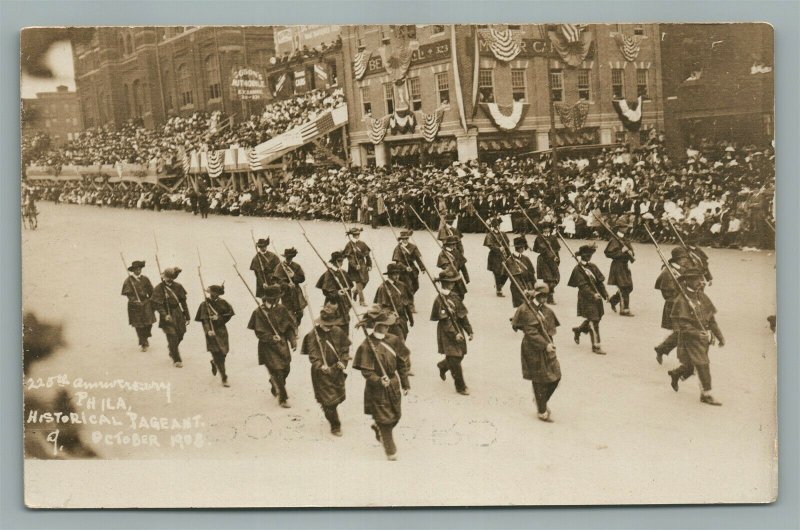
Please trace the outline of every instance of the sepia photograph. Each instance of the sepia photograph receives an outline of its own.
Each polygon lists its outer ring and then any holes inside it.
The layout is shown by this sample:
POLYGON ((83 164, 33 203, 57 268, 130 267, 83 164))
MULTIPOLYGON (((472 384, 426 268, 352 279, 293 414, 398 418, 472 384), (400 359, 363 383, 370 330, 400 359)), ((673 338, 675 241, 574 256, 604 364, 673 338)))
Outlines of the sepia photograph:
POLYGON ((20 32, 24 490, 30 508, 329 507, 772 503, 778 495, 774 29, 767 23, 595 23, 471 24, 28 27, 20 32))

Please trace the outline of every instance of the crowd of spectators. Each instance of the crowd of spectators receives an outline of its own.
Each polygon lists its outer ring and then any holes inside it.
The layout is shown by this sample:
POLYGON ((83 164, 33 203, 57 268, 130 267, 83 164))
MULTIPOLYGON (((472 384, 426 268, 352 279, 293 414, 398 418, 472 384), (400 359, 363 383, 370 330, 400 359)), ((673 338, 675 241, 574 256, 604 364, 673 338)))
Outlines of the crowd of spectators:
POLYGON ((179 158, 181 152, 217 150, 232 147, 253 147, 312 119, 319 114, 344 104, 344 93, 339 87, 332 90, 314 90, 266 105, 263 111, 238 122, 218 111, 212 113, 198 112, 186 117, 176 116, 170 118, 164 125, 154 129, 146 129, 140 120, 130 120, 118 128, 107 126, 90 129, 78 134, 76 138, 60 148, 53 147, 45 135, 23 135, 23 162, 27 165, 58 167, 69 164, 88 166, 121 162, 156 165, 167 172, 179 172, 181 164, 179 158))
POLYGON ((534 221, 553 221, 567 238, 589 238, 605 236, 596 215, 612 223, 623 215, 633 226, 633 238, 642 242, 649 239, 642 224, 647 223, 660 241, 676 241, 667 219, 700 244, 715 246, 768 248, 773 246, 774 154, 772 146, 763 147, 705 143, 688 149, 682 160, 672 160, 666 153, 661 138, 653 138, 647 145, 633 149, 605 149, 586 156, 561 157, 555 167, 549 156, 503 157, 491 163, 472 162, 464 164, 367 168, 346 168, 317 171, 305 177, 278 179, 258 192, 255 188, 237 191, 206 188, 197 191, 188 187, 167 194, 159 188, 139 189, 108 185, 98 191, 96 184, 82 183, 39 188, 40 195, 46 199, 96 205, 195 211, 206 203, 212 213, 227 215, 279 216, 306 219, 347 219, 376 226, 386 224, 389 215, 394 225, 422 229, 412 210, 412 206, 430 227, 437 228, 441 211, 456 214, 458 227, 464 232, 481 232, 483 228, 472 208, 485 219, 495 215, 507 215, 515 231, 530 232, 516 202, 520 202, 534 221))

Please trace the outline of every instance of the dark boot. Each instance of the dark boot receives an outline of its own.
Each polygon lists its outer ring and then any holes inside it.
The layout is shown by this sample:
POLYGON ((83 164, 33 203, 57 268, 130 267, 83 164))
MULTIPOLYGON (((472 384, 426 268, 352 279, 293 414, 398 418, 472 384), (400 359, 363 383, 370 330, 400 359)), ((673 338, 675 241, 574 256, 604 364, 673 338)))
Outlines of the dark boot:
POLYGON ((580 344, 580 340, 581 334, 582 332, 580 327, 573 327, 572 329, 574 336, 574 340, 576 344, 580 344))
POLYGON ((715 398, 709 393, 705 392, 701 394, 700 400, 702 403, 714 406, 722 406, 722 403, 715 400, 715 398))
POLYGON ((613 295, 613 296, 609 298, 609 302, 613 311, 616 313, 617 312, 617 308, 616 307, 620 302, 620 298, 619 293, 613 295))
POLYGON ((681 376, 680 372, 677 370, 670 370, 668 373, 671 379, 671 386, 676 393, 679 389, 679 383, 681 376))
POLYGON ((446 375, 449 368, 445 359, 436 364, 439 370, 439 376, 442 381, 446 381, 446 375))
POLYGON ((211 368, 211 372, 213 376, 216 376, 217 374, 217 367, 214 361, 212 359, 210 362, 211 368))

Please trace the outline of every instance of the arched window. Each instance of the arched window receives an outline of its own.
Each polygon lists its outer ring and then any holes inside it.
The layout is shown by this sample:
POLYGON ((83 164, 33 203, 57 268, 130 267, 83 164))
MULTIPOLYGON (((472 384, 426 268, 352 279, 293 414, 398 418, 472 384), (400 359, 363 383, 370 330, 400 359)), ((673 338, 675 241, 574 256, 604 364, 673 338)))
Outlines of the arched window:
POLYGON ((128 84, 124 84, 124 102, 128 109, 127 113, 129 118, 132 117, 133 107, 131 99, 130 88, 128 84))
POLYGON ((221 91, 219 67, 216 55, 210 55, 205 60, 205 64, 206 78, 208 90, 208 99, 217 99, 221 97, 221 91))
POLYGON ((167 111, 173 108, 173 95, 172 87, 171 78, 169 70, 164 70, 162 78, 162 88, 164 96, 164 100, 167 111))
POLYGON ((187 66, 184 64, 179 67, 178 71, 180 96, 181 106, 193 105, 193 95, 191 74, 187 66))

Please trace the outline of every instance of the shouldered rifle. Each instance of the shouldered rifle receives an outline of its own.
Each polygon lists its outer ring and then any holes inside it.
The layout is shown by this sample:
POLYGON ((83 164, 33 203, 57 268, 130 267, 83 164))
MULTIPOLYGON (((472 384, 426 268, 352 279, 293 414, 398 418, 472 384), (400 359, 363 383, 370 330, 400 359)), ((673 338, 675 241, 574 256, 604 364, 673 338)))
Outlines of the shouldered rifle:
POLYGON ((210 299, 205 287, 201 271, 202 261, 198 247, 197 251, 198 257, 198 265, 197 270, 204 299, 204 303, 208 311, 209 319, 203 319, 204 329, 206 322, 208 325, 207 334, 211 334, 214 338, 221 352, 223 348, 219 338, 216 334, 212 321, 219 318, 219 314, 210 302, 210 299))
POLYGON ((694 318, 695 318, 703 333, 707 333, 708 331, 698 315, 694 303, 688 295, 683 287, 674 271, 664 256, 649 227, 645 223, 644 226, 650 238, 654 244, 657 252, 664 266, 668 271, 679 290, 681 294, 687 302, 694 318))
POLYGON ((685 242, 680 233, 674 225, 669 217, 670 216, 666 216, 666 219, 671 228, 673 232, 676 236, 681 246, 688 252, 689 250, 685 242))
POLYGON ((562 235, 556 230, 556 234, 581 271, 589 284, 597 295, 603 300, 607 300, 607 297, 604 297, 600 292, 595 283, 597 280, 593 273, 588 272, 580 261, 571 249, 562 235))
POLYGON ((631 261, 634 261, 634 251, 631 245, 618 236, 615 231, 610 228, 606 222, 593 211, 592 210, 592 214, 601 224, 615 240, 617 240, 629 253, 631 257, 631 261))
MULTIPOLYGON (((434 235, 426 223, 422 219, 418 213, 411 204, 409 205, 410 209, 421 223, 427 232, 433 239, 453 268, 457 273, 459 270, 456 266, 449 252, 444 249, 443 245, 439 242, 438 238, 434 235)), ((464 283, 463 279, 459 280, 464 283)), ((464 284, 465 288, 467 286, 464 284)))
MULTIPOLYGON (((552 339, 549 335, 543 321, 540 317, 538 312, 526 295, 524 290, 506 265, 505 260, 502 260, 501 263, 509 277, 519 291, 525 303, 532 312, 540 325, 543 333, 548 340, 549 344, 554 345, 552 339)), ((484 226, 489 229, 487 224, 476 210, 475 215, 484 226)))
MULTIPOLYGON (((155 257, 160 278, 161 278, 161 283, 165 291, 167 292, 174 298, 177 305, 180 306, 180 301, 177 296, 171 288, 167 286, 166 281, 162 272, 158 255, 159 251, 157 239, 155 230, 154 229, 153 234, 155 246, 155 257)), ((172 312, 169 303, 165 300, 166 310, 171 321, 172 319, 172 312)))
MULTIPOLYGON (((297 285, 293 283, 293 278, 295 274, 287 264, 287 263, 279 258, 279 262, 287 277, 287 279, 291 288, 293 288, 297 285)), ((302 295, 307 304, 309 299, 304 295, 305 291, 304 288, 301 292, 301 297, 302 295)), ((277 249, 274 244, 270 243, 272 247, 273 252, 278 255, 277 249)))
POLYGON ((250 233, 253 244, 256 251, 256 258, 258 262, 261 275, 257 274, 257 278, 261 284, 268 284, 267 275, 264 270, 264 265, 262 255, 259 250, 255 239, 253 230, 251 230, 250 233))
MULTIPOLYGON (((395 239, 404 257, 404 260, 407 268, 411 268, 411 263, 409 263, 409 255, 407 250, 403 246, 400 241, 396 233, 393 225, 391 221, 391 216, 392 212, 387 208, 387 221, 393 236, 395 239)), ((413 258, 411 258, 412 262, 413 264, 413 258)))
MULTIPOLYGON (((560 261, 558 254, 554 250, 550 244, 549 240, 542 233, 536 224, 532 220, 519 202, 518 197, 515 201, 520 211, 528 221, 529 223, 536 232, 543 240, 556 261, 558 264, 560 261)), ((559 230, 555 229, 556 233, 559 230)))
MULTIPOLYGON (((337 276, 331 269, 328 264, 320 254, 308 237, 306 232, 299 220, 297 222, 301 229, 304 238, 327 270, 330 272, 336 283, 339 287, 340 291, 347 291, 337 276)), ((382 376, 382 380, 389 382, 387 373, 380 359, 369 335, 364 327, 362 328, 368 347, 372 353, 380 369, 382 376)), ((339 299, 345 298, 351 310, 356 318, 356 325, 361 320, 361 316, 356 309, 349 297, 342 297, 340 293, 339 299)), ((388 392, 388 386, 384 387, 388 392)))
MULTIPOLYGON (((346 224, 343 216, 340 211, 340 220, 345 230, 345 235, 348 240, 348 245, 352 245, 353 251, 355 255, 356 261, 356 266, 357 270, 361 270, 362 266, 361 262, 362 256, 361 252, 355 242, 349 238, 349 229, 346 224)), ((347 248, 347 244, 345 248, 347 248)))
MULTIPOLYGON (((310 302, 307 306, 310 317, 312 321, 312 329, 322 358, 323 364, 326 368, 331 368, 328 364, 326 359, 325 352, 322 342, 317 331, 317 326, 315 320, 314 314, 310 302)), ((338 363, 340 358, 334 348, 333 350, 338 363)), ((303 285, 302 289, 307 299, 308 298, 305 287, 303 285)))
MULTIPOLYGON (((440 290, 439 287, 431 275, 428 268, 420 258, 420 262, 422 263, 423 270, 437 293, 437 295, 447 315, 457 332, 464 336, 466 335, 461 328, 453 312, 449 302, 445 296, 440 290)), ((409 206, 428 231, 429 234, 433 235, 414 209, 413 206, 409 206)), ((436 241, 438 245, 438 240, 436 240, 436 241)))
MULTIPOLYGON (((249 293, 269 325, 275 337, 280 339, 280 336, 272 322, 267 311, 255 295, 247 282, 238 270, 237 261, 225 242, 223 243, 233 262, 233 267, 237 275, 245 286, 248 292, 249 293)), ((288 339, 286 340, 287 345, 291 351, 292 349, 291 345, 288 339)))
POLYGON ((128 275, 128 278, 131 279, 131 283, 137 302, 141 302, 141 300, 136 289, 136 287, 134 281, 131 277, 130 271, 127 270, 127 263, 122 252, 120 252, 120 256, 122 260, 123 264, 124 267, 128 275))
MULTIPOLYGON (((372 256, 375 263, 376 268, 378 269, 378 273, 384 285, 388 285, 385 277, 384 277, 374 251, 372 251, 372 256)), ((396 315, 401 316, 394 301, 394 297, 389 293, 389 298, 393 309, 396 315)), ((396 287, 394 288, 399 292, 396 287)))

